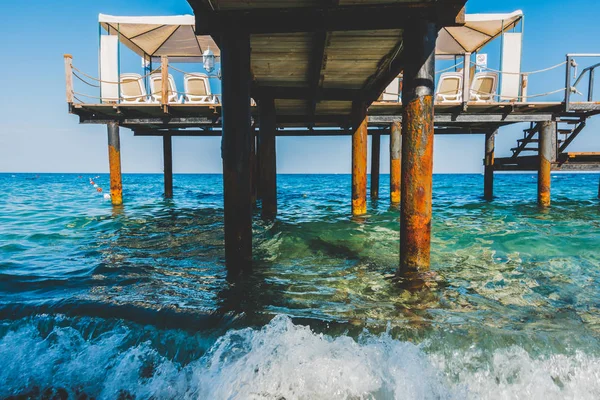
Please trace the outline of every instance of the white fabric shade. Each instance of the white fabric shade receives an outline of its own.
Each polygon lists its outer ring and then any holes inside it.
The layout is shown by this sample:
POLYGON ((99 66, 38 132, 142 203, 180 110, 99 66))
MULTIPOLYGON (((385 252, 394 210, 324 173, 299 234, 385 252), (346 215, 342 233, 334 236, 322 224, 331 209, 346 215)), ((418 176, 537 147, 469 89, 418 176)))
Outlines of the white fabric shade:
POLYGON ((465 19, 465 25, 458 27, 445 27, 440 31, 436 45, 436 55, 441 56, 459 55, 467 53, 473 53, 477 52, 492 40, 499 36, 504 32, 508 31, 516 26, 523 17, 523 12, 520 10, 507 14, 466 14, 465 19))
POLYGON ((211 36, 198 36, 194 34, 195 24, 195 17, 191 15, 169 16, 134 17, 113 16, 100 14, 99 21, 102 27, 111 35, 120 35, 120 41, 133 51, 142 57, 158 57, 164 55, 183 61, 187 58, 199 58, 209 46, 216 56, 220 56, 220 51, 211 36))

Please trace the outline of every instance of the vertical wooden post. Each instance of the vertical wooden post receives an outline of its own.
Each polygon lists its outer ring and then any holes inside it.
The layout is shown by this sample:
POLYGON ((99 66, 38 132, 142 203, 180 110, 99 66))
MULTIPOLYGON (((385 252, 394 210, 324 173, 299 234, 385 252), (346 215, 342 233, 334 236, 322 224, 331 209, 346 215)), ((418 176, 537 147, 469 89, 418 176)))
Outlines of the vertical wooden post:
POLYGON ((353 106, 352 162, 352 214, 355 216, 365 215, 367 211, 366 204, 367 182, 367 146, 368 134, 367 130, 368 124, 368 119, 366 115, 366 107, 361 103, 353 106))
POLYGON ((65 54, 64 57, 65 72, 66 86, 66 99, 67 103, 72 104, 73 102, 73 84, 72 61, 72 55, 68 54, 65 54))
POLYGON ((493 199, 494 185, 494 163, 495 141, 495 135, 497 134, 497 130, 493 132, 486 133, 485 138, 485 148, 484 171, 484 199, 490 201, 493 199))
POLYGON ((169 83, 168 78, 169 74, 168 69, 168 57, 164 55, 161 58, 161 104, 163 105, 163 109, 166 113, 168 103, 169 95, 169 83))
POLYGON ((264 98, 259 101, 259 120, 260 124, 259 137, 259 151, 260 155, 259 162, 259 185, 261 189, 262 207, 261 217, 266 220, 271 220, 275 218, 277 214, 277 197, 276 142, 276 122, 275 103, 273 98, 264 98))
POLYGON ((173 198, 173 182, 172 159, 172 136, 166 133, 163 137, 163 150, 164 172, 164 198, 173 198))
POLYGON ((463 111, 466 111, 470 100, 471 76, 470 78, 471 64, 471 53, 465 53, 463 60, 463 87, 461 88, 462 92, 462 98, 463 111))
POLYGON ((379 133, 372 134, 372 139, 371 172, 371 187, 370 193, 371 199, 375 200, 379 198, 380 171, 380 134, 379 133))
POLYGON ((401 134, 402 126, 400 122, 394 122, 391 124, 390 139, 390 200, 392 205, 399 205, 401 198, 401 162, 402 142, 402 138, 401 134))
POLYGON ((438 30, 436 24, 425 21, 417 21, 414 25, 404 30, 405 52, 407 61, 404 72, 404 83, 402 96, 404 108, 403 113, 401 191, 400 230, 400 261, 399 274, 404 274, 430 270, 430 245, 432 202, 432 186, 434 123, 435 47, 438 30))
POLYGON ((549 121, 540 123, 539 138, 539 146, 538 189, 538 205, 542 207, 546 207, 550 206, 551 200, 550 192, 551 190, 551 167, 554 160, 555 149, 553 149, 553 136, 556 136, 556 123, 549 121))
POLYGON ((122 198, 122 179, 121 168, 120 145, 120 135, 118 121, 112 121, 107 124, 108 138, 109 167, 110 175, 110 190, 111 200, 113 205, 121 205, 123 201, 122 198))
POLYGON ((251 268, 252 258, 252 210, 251 187, 249 163, 252 137, 250 107, 250 37, 248 33, 231 29, 226 31, 221 37, 222 105, 222 145, 224 200, 225 257, 229 276, 234 277, 251 268))

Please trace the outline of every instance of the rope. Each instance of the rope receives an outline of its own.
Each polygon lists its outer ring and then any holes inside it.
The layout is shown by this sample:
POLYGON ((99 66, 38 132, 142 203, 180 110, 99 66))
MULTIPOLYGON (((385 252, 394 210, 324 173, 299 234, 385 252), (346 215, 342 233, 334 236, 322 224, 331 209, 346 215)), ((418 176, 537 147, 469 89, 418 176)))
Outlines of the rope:
POLYGON ((73 72, 73 75, 81 81, 86 84, 92 87, 100 88, 99 87, 101 86, 93 84, 88 82, 82 78, 75 72, 73 72))
MULTIPOLYGON (((99 79, 87 74, 74 66, 72 66, 73 70, 78 72, 84 76, 88 78, 101 83, 112 84, 119 84, 123 82, 121 82, 107 81, 99 79)), ((160 66, 159 68, 155 69, 144 75, 139 77, 139 78, 135 80, 141 80, 161 70, 160 66)))
MULTIPOLYGON (((539 70, 528 72, 507 72, 501 71, 486 67, 481 69, 485 70, 502 74, 511 75, 531 75, 546 72, 555 69, 564 65, 568 62, 565 61, 551 67, 539 70)), ((472 62, 470 63, 477 66, 476 62, 472 62)))
POLYGON ((103 100, 129 100, 133 100, 141 98, 148 98, 148 96, 147 95, 133 96, 121 97, 117 98, 99 97, 73 91, 71 92, 75 95, 83 96, 89 98, 103 100))
POLYGON ((448 68, 438 71, 436 71, 436 75, 445 72, 449 71, 459 66, 463 65, 463 61, 460 62, 448 68))
MULTIPOLYGON (((525 99, 543 97, 554 94, 562 92, 566 90, 566 88, 562 88, 549 92, 540 94, 523 96, 510 96, 512 98, 516 98, 521 100, 525 98, 525 99)), ((490 97, 499 98, 503 97, 503 96, 499 94, 494 94, 486 92, 482 92, 472 89, 471 88, 471 92, 474 93, 481 95, 490 96, 490 97)), ((509 96, 504 96, 504 97, 508 97, 509 96)))

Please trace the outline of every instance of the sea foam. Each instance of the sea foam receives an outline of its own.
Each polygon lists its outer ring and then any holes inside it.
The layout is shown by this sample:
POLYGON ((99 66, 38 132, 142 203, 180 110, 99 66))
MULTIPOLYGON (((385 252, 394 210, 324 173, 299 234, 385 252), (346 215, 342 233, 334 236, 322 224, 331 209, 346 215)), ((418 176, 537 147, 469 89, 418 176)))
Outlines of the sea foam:
POLYGON ((101 399, 127 398, 184 399, 506 399, 518 398, 537 399, 591 399, 600 397, 600 359, 578 352, 571 355, 553 354, 533 358, 521 347, 502 348, 483 358, 480 350, 455 350, 449 353, 430 353, 425 346, 396 340, 387 334, 373 335, 366 333, 356 340, 347 336, 332 337, 311 331, 308 327, 294 324, 287 316, 277 316, 261 329, 230 330, 213 344, 207 352, 189 362, 181 363, 157 349, 153 343, 182 340, 174 345, 186 349, 190 342, 181 339, 184 333, 169 333, 149 328, 153 335, 173 337, 132 342, 133 329, 119 325, 99 335, 83 334, 81 329, 70 326, 56 326, 46 333, 33 321, 5 331, 0 338, 0 397, 38 392, 63 390, 75 396, 82 393, 101 399))

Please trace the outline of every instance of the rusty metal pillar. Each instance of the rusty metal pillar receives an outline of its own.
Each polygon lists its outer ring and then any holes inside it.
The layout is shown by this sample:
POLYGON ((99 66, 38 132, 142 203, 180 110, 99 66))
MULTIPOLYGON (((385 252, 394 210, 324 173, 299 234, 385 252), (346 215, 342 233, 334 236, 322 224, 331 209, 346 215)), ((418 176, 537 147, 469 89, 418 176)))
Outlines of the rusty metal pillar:
POLYGON ((108 138, 109 167, 110 175, 110 189, 111 201, 113 205, 120 205, 123 203, 122 196, 122 178, 121 167, 120 144, 120 135, 118 121, 112 121, 107 124, 108 138))
POLYGON ((275 103, 273 97, 259 100, 259 119, 260 125, 258 146, 260 155, 259 162, 259 183, 262 202, 262 210, 261 215, 264 220, 271 220, 275 218, 277 214, 277 191, 276 146, 276 122, 275 103))
POLYGON ((484 199, 490 201, 493 199, 494 185, 494 163, 495 141, 495 137, 498 131, 486 133, 485 138, 485 147, 484 170, 484 199))
POLYGON ((554 138, 556 135, 556 123, 551 121, 540 123, 539 136, 539 143, 538 188, 538 205, 542 207, 546 207, 550 206, 551 200, 550 192, 551 190, 551 166, 555 158, 554 155, 557 149, 553 149, 554 138))
POLYGON ((360 216, 366 214, 367 210, 366 204, 367 182, 367 146, 368 134, 367 130, 368 124, 368 119, 366 115, 366 108, 363 103, 353 105, 353 114, 352 157, 352 212, 353 216, 360 216))
POLYGON ((250 106, 250 88, 251 84, 250 65, 250 35, 233 29, 222 34, 220 43, 221 55, 222 93, 222 147, 224 195, 224 214, 225 258, 229 276, 235 276, 251 268, 252 258, 252 209, 250 163, 250 153, 252 136, 250 106))
POLYGON ((434 118, 435 56, 435 47, 438 31, 436 24, 425 21, 418 21, 404 31, 405 53, 406 64, 404 72, 402 99, 404 107, 403 112, 400 226, 400 263, 398 274, 402 275, 430 270, 430 237, 431 231, 434 118))
POLYGON ((371 152, 372 150, 371 159, 371 182, 370 193, 371 199, 375 200, 379 198, 380 171, 380 148, 381 138, 379 133, 372 133, 371 152))
POLYGON ((164 172, 164 198, 173 198, 173 181, 172 158, 172 139, 171 135, 165 134, 163 137, 163 150, 164 172))
POLYGON ((390 139, 390 200, 392 205, 399 205, 401 197, 400 180, 401 182, 401 162, 402 142, 402 138, 401 134, 402 126, 400 122, 395 122, 391 124, 390 139))

